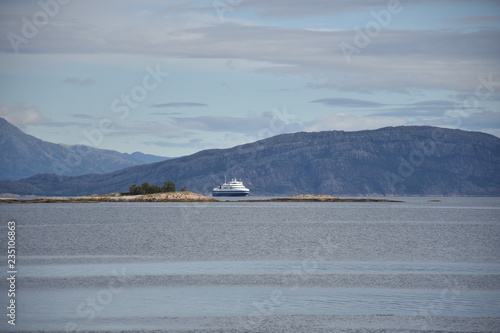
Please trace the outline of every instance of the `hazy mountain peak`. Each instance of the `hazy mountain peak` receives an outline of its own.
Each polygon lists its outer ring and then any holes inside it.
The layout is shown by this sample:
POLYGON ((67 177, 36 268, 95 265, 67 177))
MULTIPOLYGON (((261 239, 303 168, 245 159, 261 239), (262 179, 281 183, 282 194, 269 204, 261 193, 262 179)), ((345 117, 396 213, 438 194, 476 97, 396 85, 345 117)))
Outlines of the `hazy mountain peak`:
POLYGON ((94 173, 105 173, 132 166, 167 159, 167 158, 139 153, 125 154, 110 150, 99 149, 83 145, 69 145, 46 142, 25 133, 4 119, 0 117, 0 162, 2 166, 0 170, 0 179, 11 180, 28 177, 38 174, 52 174, 73 176, 94 173))

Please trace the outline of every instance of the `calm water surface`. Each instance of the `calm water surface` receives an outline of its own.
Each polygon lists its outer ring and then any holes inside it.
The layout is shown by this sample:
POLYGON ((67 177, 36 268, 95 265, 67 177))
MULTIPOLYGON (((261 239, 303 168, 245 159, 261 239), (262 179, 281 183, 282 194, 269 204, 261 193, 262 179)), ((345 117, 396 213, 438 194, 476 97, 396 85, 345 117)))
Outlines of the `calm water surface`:
MULTIPOLYGON (((7 332, 122 332, 432 332, 500 332, 500 198, 439 198, 442 202, 428 202, 431 198, 403 198, 404 203, 129 203, 0 205, 2 244, 7 236, 6 221, 17 221, 17 325, 8 325, 4 310, 0 324, 0 330, 7 332)), ((0 304, 5 310, 8 302, 6 280, 2 278, 0 304)), ((5 250, 3 276, 7 276, 5 250)))

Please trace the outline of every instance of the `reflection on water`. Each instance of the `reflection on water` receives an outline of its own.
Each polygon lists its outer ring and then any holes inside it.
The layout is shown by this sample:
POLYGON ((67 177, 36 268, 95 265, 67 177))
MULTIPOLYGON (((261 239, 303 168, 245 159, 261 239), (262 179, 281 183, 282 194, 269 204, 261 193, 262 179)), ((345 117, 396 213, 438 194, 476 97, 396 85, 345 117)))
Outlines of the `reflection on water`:
POLYGON ((172 262, 152 262, 80 264, 61 264, 27 265, 23 267, 23 277, 62 277, 95 276, 107 275, 110 271, 125 269, 129 275, 189 275, 202 274, 211 275, 234 274, 291 274, 295 273, 306 274, 500 274, 500 264, 448 263, 414 263, 370 262, 341 262, 307 261, 214 261, 172 262))

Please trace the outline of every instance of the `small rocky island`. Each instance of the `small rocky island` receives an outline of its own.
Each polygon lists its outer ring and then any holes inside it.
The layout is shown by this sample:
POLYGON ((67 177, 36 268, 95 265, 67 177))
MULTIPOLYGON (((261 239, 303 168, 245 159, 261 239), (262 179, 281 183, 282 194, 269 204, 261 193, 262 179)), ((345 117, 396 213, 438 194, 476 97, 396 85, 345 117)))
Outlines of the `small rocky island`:
POLYGON ((275 198, 256 200, 240 200, 239 202, 243 201, 248 202, 402 202, 397 200, 382 199, 362 198, 341 198, 333 196, 326 194, 317 195, 311 194, 301 194, 303 195, 298 195, 280 198, 275 198))
POLYGON ((318 195, 306 194, 279 198, 239 200, 235 201, 216 200, 216 199, 188 191, 172 192, 134 195, 119 193, 115 193, 100 195, 95 195, 75 197, 42 197, 31 199, 9 198, 0 198, 0 203, 86 203, 109 202, 402 202, 397 200, 379 199, 355 198, 348 198, 344 199, 329 195, 318 195))
POLYGON ((100 195, 96 195, 73 197, 43 197, 25 200, 14 198, 0 198, 0 203, 85 203, 108 202, 217 202, 218 200, 188 191, 180 191, 178 192, 173 192, 149 194, 131 195, 119 193, 115 193, 100 195))

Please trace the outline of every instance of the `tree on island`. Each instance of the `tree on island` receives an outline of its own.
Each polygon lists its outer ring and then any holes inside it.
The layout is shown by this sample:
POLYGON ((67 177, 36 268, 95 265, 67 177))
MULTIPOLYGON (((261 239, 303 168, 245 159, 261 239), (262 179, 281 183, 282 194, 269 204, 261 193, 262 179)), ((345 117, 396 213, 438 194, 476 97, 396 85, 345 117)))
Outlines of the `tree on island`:
POLYGON ((176 184, 172 182, 165 182, 161 189, 161 192, 175 192, 176 190, 176 184))
POLYGON ((139 185, 139 187, 134 184, 129 187, 129 194, 132 195, 140 195, 144 194, 144 190, 139 185))
POLYGON ((156 185, 150 185, 150 184, 146 182, 141 185, 144 189, 146 194, 160 193, 160 187, 156 185))
POLYGON ((155 185, 151 185, 147 182, 142 183, 140 187, 134 184, 129 187, 129 194, 132 195, 138 195, 149 194, 165 192, 175 192, 176 190, 176 184, 168 181, 168 182, 163 183, 165 184, 160 188, 159 186, 155 185))

